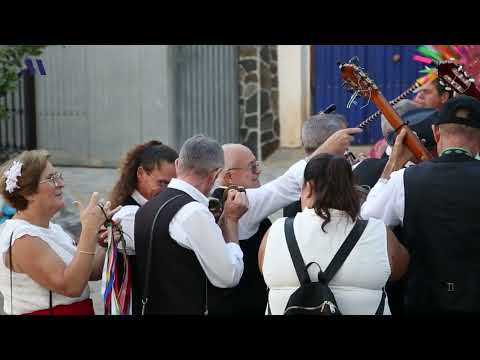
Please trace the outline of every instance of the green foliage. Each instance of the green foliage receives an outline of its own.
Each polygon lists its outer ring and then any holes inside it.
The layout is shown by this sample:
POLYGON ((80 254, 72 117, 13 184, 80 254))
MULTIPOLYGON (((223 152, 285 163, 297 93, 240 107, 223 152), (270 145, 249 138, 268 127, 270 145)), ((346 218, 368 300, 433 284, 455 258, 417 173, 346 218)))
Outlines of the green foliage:
MULTIPOLYGON (((0 47, 0 97, 4 96, 8 93, 16 89, 18 82, 18 75, 23 66, 23 61, 25 57, 30 56, 36 57, 41 55, 44 49, 48 45, 4 45, 0 47)), ((0 103, 0 120, 3 119, 7 116, 7 112, 4 106, 0 103)))

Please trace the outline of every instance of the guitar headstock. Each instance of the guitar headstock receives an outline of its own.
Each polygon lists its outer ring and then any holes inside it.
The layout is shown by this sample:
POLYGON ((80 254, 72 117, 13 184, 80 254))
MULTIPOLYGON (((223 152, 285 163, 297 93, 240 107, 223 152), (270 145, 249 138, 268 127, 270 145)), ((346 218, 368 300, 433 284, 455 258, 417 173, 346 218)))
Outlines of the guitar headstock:
POLYGON ((475 80, 464 70, 463 66, 452 61, 449 60, 441 62, 438 66, 438 75, 440 79, 441 84, 448 87, 447 90, 451 90, 455 91, 460 94, 468 93, 468 91, 471 87, 475 80))
POLYGON ((376 84, 370 78, 366 72, 357 65, 349 63, 340 64, 342 63, 338 64, 341 74, 341 76, 344 81, 344 85, 351 90, 357 92, 361 95, 367 98, 371 97, 373 93, 378 92, 378 88, 376 84))

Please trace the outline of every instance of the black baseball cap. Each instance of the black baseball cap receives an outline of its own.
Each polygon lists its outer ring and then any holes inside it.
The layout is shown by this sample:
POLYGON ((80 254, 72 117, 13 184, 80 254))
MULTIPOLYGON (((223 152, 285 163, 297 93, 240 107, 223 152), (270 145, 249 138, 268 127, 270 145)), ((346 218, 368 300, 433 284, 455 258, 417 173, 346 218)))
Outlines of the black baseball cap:
MULTIPOLYGON (((431 149, 436 146, 431 126, 439 119, 439 113, 436 109, 432 108, 417 108, 419 109, 414 109, 407 112, 401 117, 402 119, 411 130, 416 133, 419 138, 425 140, 424 144, 426 148, 431 149)), ((392 132, 386 137, 387 142, 390 146, 394 145, 397 134, 397 132, 392 132)))
POLYGON ((464 95, 459 95, 448 100, 443 106, 440 112, 438 120, 434 123, 437 125, 451 123, 466 125, 466 126, 474 128, 480 128, 480 101, 472 97, 464 95))

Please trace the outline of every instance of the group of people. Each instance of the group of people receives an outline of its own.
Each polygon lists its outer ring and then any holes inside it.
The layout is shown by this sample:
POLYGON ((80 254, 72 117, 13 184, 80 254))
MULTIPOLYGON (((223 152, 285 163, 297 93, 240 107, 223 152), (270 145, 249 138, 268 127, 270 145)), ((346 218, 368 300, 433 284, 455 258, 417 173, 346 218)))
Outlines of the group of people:
POLYGON ((240 144, 223 144, 201 134, 186 140, 179 152, 160 142, 152 141, 136 146, 127 153, 121 165, 120 177, 106 202, 94 193, 86 206, 77 201, 82 228, 80 239, 74 239, 50 220, 64 205, 62 176, 50 162, 48 152, 41 150, 27 151, 2 165, 0 184, 3 196, 18 212, 0 227, 0 290, 4 298, 4 312, 10 314, 94 314, 87 281, 102 280, 102 294, 111 286, 106 280, 110 232, 104 226, 111 222, 126 241, 116 244, 115 273, 117 284, 131 271, 131 292, 120 299, 129 303, 128 314, 250 315, 283 314, 290 297, 301 286, 286 237, 287 222, 293 220, 293 233, 305 263, 318 265, 308 267, 308 276, 315 282, 320 270, 326 270, 359 219, 369 220, 355 245, 328 285, 342 314, 372 315, 376 313, 389 314, 477 312, 480 306, 478 246, 474 236, 480 233, 480 223, 476 222, 480 162, 475 159, 480 150, 480 101, 463 95, 453 97, 435 82, 422 88, 413 101, 408 99, 396 105, 397 111, 432 153, 433 160, 419 163, 404 144, 405 130, 394 130, 382 119, 385 144, 377 157, 368 158, 352 166, 344 154, 360 128, 349 128, 345 117, 339 114, 317 114, 304 122, 302 134, 305 155, 279 177, 263 186, 260 182, 260 165, 251 150, 240 144), (285 216, 272 224, 268 217, 282 208, 285 216), (213 212, 211 204, 213 200, 218 206, 213 212))

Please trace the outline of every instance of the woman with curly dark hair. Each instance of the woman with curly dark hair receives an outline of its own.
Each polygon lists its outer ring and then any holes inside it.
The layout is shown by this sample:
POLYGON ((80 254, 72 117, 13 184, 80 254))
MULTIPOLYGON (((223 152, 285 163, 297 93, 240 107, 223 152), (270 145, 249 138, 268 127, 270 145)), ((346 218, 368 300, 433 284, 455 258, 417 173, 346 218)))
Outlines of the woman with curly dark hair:
MULTIPOLYGON (((132 270, 132 313, 137 314, 141 306, 139 290, 136 285, 138 283, 136 269, 134 243, 134 224, 136 211, 148 201, 166 189, 171 179, 177 176, 174 163, 178 156, 177 151, 158 141, 153 140, 143 144, 137 145, 128 152, 122 162, 120 169, 120 176, 111 193, 110 200, 113 206, 122 205, 122 209, 112 218, 123 229, 129 264, 132 270)), ((118 254, 117 259, 118 275, 121 280, 125 267, 122 256, 118 254)), ((105 231, 99 245, 106 247, 106 233, 105 231)), ((102 294, 106 286, 105 268, 102 280, 102 294)), ((123 245, 119 244, 119 250, 123 245)))
MULTIPOLYGON (((301 195, 302 212, 295 216, 293 224, 294 234, 305 263, 315 262, 324 271, 347 237, 359 218, 360 206, 359 195, 355 187, 351 166, 344 157, 321 154, 312 158, 307 164, 304 174, 304 184, 301 195)), ((342 314, 375 314, 383 306, 383 314, 390 314, 387 300, 384 296, 382 290, 389 279, 397 280, 403 276, 407 269, 409 258, 407 251, 382 221, 370 218, 366 227, 343 264, 328 284, 336 300, 339 309, 342 314)), ((291 295, 300 285, 287 245, 284 228, 286 217, 277 220, 265 235, 259 251, 259 264, 269 290, 269 302, 272 314, 283 314, 287 303, 291 295)), ((312 281, 317 281, 318 267, 310 265, 308 272, 312 281)))

